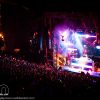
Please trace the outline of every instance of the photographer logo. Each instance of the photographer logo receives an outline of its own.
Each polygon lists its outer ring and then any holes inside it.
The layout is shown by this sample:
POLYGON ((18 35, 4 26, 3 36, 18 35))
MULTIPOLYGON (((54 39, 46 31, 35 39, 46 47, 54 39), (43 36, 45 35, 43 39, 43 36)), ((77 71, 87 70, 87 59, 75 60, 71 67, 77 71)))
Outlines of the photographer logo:
POLYGON ((7 85, 3 84, 1 85, 0 86, 0 96, 8 96, 9 92, 9 89, 7 85))

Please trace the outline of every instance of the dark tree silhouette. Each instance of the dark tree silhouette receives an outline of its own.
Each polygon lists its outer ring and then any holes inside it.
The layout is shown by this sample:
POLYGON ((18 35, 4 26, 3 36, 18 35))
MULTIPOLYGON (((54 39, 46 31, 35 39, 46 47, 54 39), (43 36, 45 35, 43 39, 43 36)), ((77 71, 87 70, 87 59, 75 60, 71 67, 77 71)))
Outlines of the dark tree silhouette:
POLYGON ((0 50, 1 48, 2 47, 4 46, 4 41, 0 38, 0 50))

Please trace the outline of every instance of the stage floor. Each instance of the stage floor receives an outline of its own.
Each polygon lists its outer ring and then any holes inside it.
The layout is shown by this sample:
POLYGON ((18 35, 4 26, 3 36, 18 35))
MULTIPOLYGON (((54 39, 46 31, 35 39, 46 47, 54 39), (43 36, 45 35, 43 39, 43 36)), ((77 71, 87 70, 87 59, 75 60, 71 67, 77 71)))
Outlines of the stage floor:
POLYGON ((78 73, 84 72, 86 75, 87 71, 91 76, 100 77, 100 72, 96 72, 92 71, 81 70, 81 66, 80 68, 77 68, 69 66, 63 66, 62 69, 65 70, 73 72, 78 73))

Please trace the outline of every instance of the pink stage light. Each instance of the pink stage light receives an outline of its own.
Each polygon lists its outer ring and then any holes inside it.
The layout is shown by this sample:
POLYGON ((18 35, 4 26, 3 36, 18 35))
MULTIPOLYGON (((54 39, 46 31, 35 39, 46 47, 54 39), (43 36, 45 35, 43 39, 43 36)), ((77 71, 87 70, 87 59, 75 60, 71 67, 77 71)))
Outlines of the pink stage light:
POLYGON ((93 36, 88 34, 80 35, 82 34, 76 34, 80 37, 83 37, 88 38, 92 37, 95 38, 97 36, 93 36))
POLYGON ((68 48, 68 50, 74 51, 73 50, 77 51, 77 49, 72 48, 68 48))

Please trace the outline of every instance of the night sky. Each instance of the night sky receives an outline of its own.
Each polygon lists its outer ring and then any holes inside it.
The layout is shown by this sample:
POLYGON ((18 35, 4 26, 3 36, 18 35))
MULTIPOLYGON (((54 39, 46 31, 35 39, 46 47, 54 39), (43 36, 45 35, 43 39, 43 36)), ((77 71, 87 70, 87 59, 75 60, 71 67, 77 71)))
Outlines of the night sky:
POLYGON ((0 1, 2 4, 2 29, 3 31, 6 35, 7 40, 6 41, 9 46, 11 46, 11 48, 24 47, 26 47, 27 43, 27 41, 26 41, 28 36, 32 35, 33 32, 36 31, 38 25, 36 24, 38 23, 37 21, 44 13, 49 11, 54 12, 87 12, 91 12, 95 13, 96 16, 99 16, 99 7, 98 2, 92 2, 94 1, 89 2, 83 1, 85 2, 80 1, 80 2, 76 0, 77 1, 69 0, 71 1, 59 0, 41 0, 42 1, 38 0, 0 0, 0 1))
POLYGON ((34 19, 32 19, 33 15, 32 17, 31 13, 20 7, 11 5, 2 5, 2 29, 6 35, 7 39, 7 41, 8 45, 12 47, 13 48, 18 48, 22 47, 23 44, 23 46, 28 43, 25 43, 26 41, 27 36, 31 34, 33 32, 32 27, 33 27, 32 24, 34 25, 34 19))

